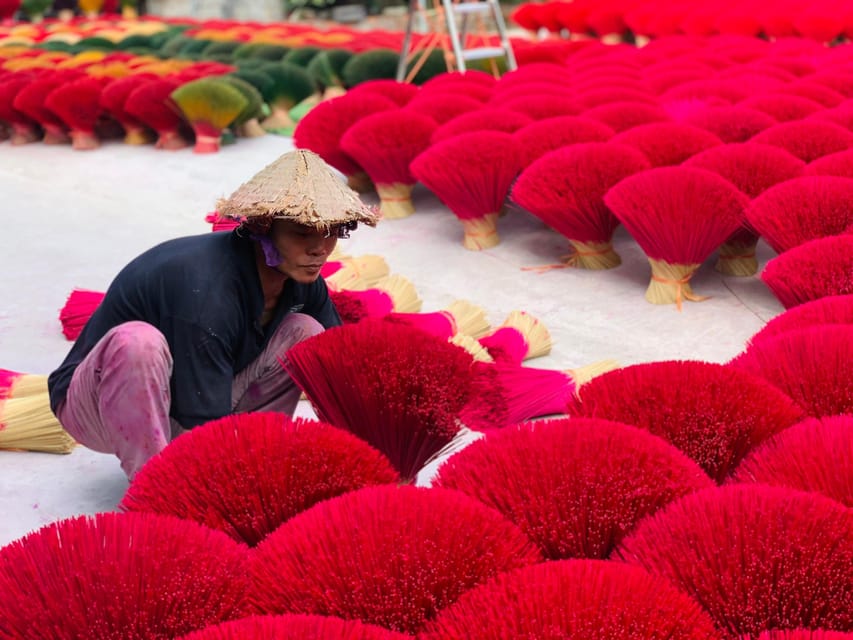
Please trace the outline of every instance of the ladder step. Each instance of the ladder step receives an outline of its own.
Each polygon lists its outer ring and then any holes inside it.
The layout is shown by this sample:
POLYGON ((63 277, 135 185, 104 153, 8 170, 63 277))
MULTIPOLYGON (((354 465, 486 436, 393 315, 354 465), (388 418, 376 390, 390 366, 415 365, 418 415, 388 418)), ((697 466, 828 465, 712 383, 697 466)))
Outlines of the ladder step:
POLYGON ((476 0, 454 3, 452 5, 453 12, 457 14, 464 14, 487 13, 493 9, 488 2, 476 0))
POLYGON ((501 47, 481 47, 483 48, 466 49, 461 51, 463 59, 467 61, 472 60, 479 60, 497 57, 502 57, 506 56, 506 51, 501 47))

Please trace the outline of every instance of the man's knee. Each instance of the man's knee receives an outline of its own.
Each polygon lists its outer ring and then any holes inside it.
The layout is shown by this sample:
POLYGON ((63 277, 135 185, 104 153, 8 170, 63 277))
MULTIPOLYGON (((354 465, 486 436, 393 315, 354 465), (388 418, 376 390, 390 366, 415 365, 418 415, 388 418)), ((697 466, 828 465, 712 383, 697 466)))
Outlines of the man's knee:
POLYGON ((130 321, 117 326, 110 330, 104 338, 108 342, 106 346, 109 359, 118 358, 147 361, 165 358, 167 362, 171 360, 167 341, 161 332, 153 326, 147 323, 139 321, 130 321))

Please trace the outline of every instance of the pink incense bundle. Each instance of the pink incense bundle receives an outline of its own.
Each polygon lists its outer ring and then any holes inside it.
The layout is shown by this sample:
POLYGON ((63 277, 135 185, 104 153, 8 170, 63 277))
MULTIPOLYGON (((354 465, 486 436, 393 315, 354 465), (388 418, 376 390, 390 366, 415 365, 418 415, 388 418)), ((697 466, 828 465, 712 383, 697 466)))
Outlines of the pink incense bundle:
POLYGON ((760 276, 762 280, 786 309, 827 296, 853 294, 853 228, 846 235, 830 236, 810 241, 791 249, 768 261, 760 276))
POLYGON ((205 217, 205 221, 211 224, 211 232, 224 231, 228 231, 232 230, 240 225, 240 221, 233 218, 221 216, 218 211, 209 212, 205 217))
POLYGON ((513 111, 519 112, 537 120, 564 116, 577 115, 583 110, 577 102, 575 98, 569 95, 565 96, 550 96, 545 99, 537 95, 521 95, 515 98, 502 102, 500 107, 513 111))
POLYGON ((283 366, 306 394, 321 420, 350 431, 386 455, 405 481, 411 481, 426 463, 454 440, 460 429, 456 416, 467 401, 472 358, 463 349, 415 328, 377 320, 364 321, 334 328, 296 345, 287 353, 283 366))
POLYGON ((853 199, 853 178, 830 176, 806 176, 787 180, 770 188, 753 200, 746 210, 747 221, 768 243, 776 252, 781 253, 815 239, 844 233, 853 223, 853 210, 849 207, 853 199))
MULTIPOLYGON (((754 199, 776 184, 799 177, 805 166, 804 162, 780 148, 752 143, 739 144, 726 144, 711 148, 688 159, 683 165, 713 171, 729 181, 748 197, 754 199)), ((726 240, 720 249, 716 270, 726 275, 741 276, 751 276, 757 272, 756 247, 759 233, 747 220, 742 227, 726 240)))
POLYGON ((176 640, 259 640, 263 638, 282 640, 411 640, 411 636, 394 632, 374 625, 365 624, 357 620, 345 620, 336 617, 316 615, 287 614, 276 616, 252 616, 208 627, 202 630, 191 633, 176 640))
POLYGON ((741 105, 734 106, 711 107, 691 112, 683 119, 687 123, 706 130, 717 136, 725 143, 732 143, 745 142, 760 132, 775 125, 779 122, 770 115, 758 110, 747 108, 741 105))
POLYGON ((760 330, 749 339, 748 346, 791 330, 826 324, 853 324, 853 295, 837 295, 822 297, 793 307, 773 318, 760 330))
POLYGON ((485 310, 481 307, 464 300, 456 300, 443 310, 429 313, 409 313, 393 312, 383 316, 385 321, 404 324, 418 329, 445 340, 449 340, 458 335, 468 336, 475 339, 484 335, 489 331, 490 327, 485 310))
POLYGON ((612 138, 615 133, 610 127, 590 118, 579 116, 561 116, 536 121, 516 131, 513 135, 521 154, 522 167, 526 167, 549 152, 559 148, 581 143, 598 142, 603 142, 612 138))
POLYGON ((796 630, 774 631, 768 631, 761 633, 756 640, 849 640, 853 639, 853 633, 848 633, 836 631, 812 630, 808 629, 800 629, 796 630))
POLYGON ((42 135, 37 121, 14 107, 14 101, 19 92, 33 80, 34 76, 25 72, 18 72, 0 77, 0 121, 5 122, 12 127, 11 144, 20 145, 38 141, 42 135))
POLYGON ((551 62, 534 62, 522 65, 516 69, 503 74, 496 82, 494 86, 495 92, 503 92, 511 87, 518 88, 531 83, 544 83, 552 85, 560 85, 569 89, 571 81, 568 67, 564 64, 559 64, 551 62))
POLYGON ((772 93, 753 96, 740 102, 738 106, 763 112, 769 115, 779 122, 798 121, 825 108, 819 103, 804 97, 781 93, 772 93))
MULTIPOLYGON (((710 618, 695 601, 677 589, 667 580, 653 576, 641 569, 620 563, 595 560, 561 560, 542 563, 503 574, 488 583, 467 592, 454 604, 442 610, 418 637, 422 640, 470 640, 570 638, 574 640, 593 640, 607 638, 623 640, 648 640, 655 638, 674 640, 721 640, 710 618)), ((569 7, 578 3, 564 3, 569 7)))
POLYGON ((150 131, 142 121, 128 113, 125 108, 125 103, 132 91, 138 87, 156 78, 153 74, 140 73, 119 78, 110 83, 102 90, 100 98, 100 106, 125 129, 124 143, 134 145, 146 144, 152 141, 150 131))
POLYGON ((446 489, 390 486, 365 488, 322 502, 288 521, 256 548, 247 568, 254 586, 250 598, 257 613, 313 613, 357 620, 415 636, 436 613, 455 602, 463 593, 501 573, 542 561, 541 554, 518 527, 494 510, 460 492, 446 489))
POLYGON ((708 131, 688 124, 672 122, 658 122, 638 126, 619 133, 612 138, 613 142, 633 146, 642 152, 654 167, 670 166, 680 164, 692 156, 714 146, 721 145, 722 141, 716 136, 708 131))
POLYGON ((92 150, 100 147, 100 141, 94 130, 99 122, 102 112, 100 104, 101 94, 109 79, 105 78, 83 77, 57 87, 46 96, 44 106, 61 119, 70 132, 73 150, 92 150))
POLYGON ((746 99, 760 88, 750 86, 739 79, 709 79, 683 83, 667 91, 660 96, 661 103, 679 100, 697 100, 718 99, 731 104, 738 103, 746 99))
POLYGON ((643 153, 630 146, 608 142, 576 144, 553 151, 542 156, 523 171, 513 186, 511 199, 569 240, 573 252, 561 260, 568 266, 589 269, 606 269, 618 266, 622 260, 613 248, 612 238, 619 221, 604 203, 604 195, 611 187, 630 175, 651 168, 643 153))
POLYGON ((511 185, 520 168, 520 148, 511 134, 493 131, 480 131, 456 136, 433 145, 412 161, 410 168, 413 176, 425 185, 455 214, 462 224, 464 232, 463 246, 471 250, 480 250, 496 246, 500 241, 497 230, 497 220, 511 185))
POLYGON ((94 516, 79 516, 50 524, 0 549, 0 588, 11 601, 3 610, 3 637, 9 640, 30 640, 34 638, 172 638, 224 621, 239 618, 247 613, 249 582, 245 569, 249 550, 221 533, 191 522, 156 514, 131 514, 101 513, 94 516))
POLYGON ((845 94, 834 90, 822 84, 805 79, 801 79, 790 84, 781 86, 778 90, 781 93, 800 96, 814 101, 827 108, 834 108, 846 100, 845 94))
POLYGON ((385 457, 350 433, 321 422, 289 417, 281 413, 259 412, 228 416, 195 428, 178 438, 135 476, 119 506, 123 511, 157 513, 194 521, 225 533, 237 541, 254 547, 286 521, 321 501, 367 486, 395 483, 400 479, 385 457))
POLYGON ((771 436, 801 420, 804 412, 789 397, 762 378, 730 366, 696 361, 664 361, 630 366, 603 374, 581 387, 566 411, 573 416, 611 420, 643 428, 671 443, 696 462, 717 482, 722 482, 750 450, 771 436))
POLYGON ((422 303, 413 284, 407 279, 402 276, 394 274, 384 278, 369 288, 358 290, 331 290, 330 295, 344 323, 355 323, 367 318, 381 318, 395 311, 402 313, 416 313, 420 311, 422 303))
POLYGON ((683 299, 698 301, 704 299, 693 294, 689 281, 701 264, 742 224, 744 207, 749 203, 748 198, 722 177, 707 170, 688 167, 663 167, 640 172, 626 178, 617 184, 605 195, 604 202, 629 231, 647 255, 652 269, 651 281, 645 295, 648 301, 655 304, 675 303, 680 311, 683 299))
POLYGON ((817 175, 836 176, 848 178, 853 178, 853 148, 843 151, 823 156, 809 163, 804 169, 804 175, 817 175))
POLYGON ((669 114, 661 107, 640 102, 611 102, 584 111, 580 114, 585 118, 589 118, 605 124, 616 132, 625 131, 641 125, 657 122, 665 122, 670 120, 669 114))
POLYGON ((58 70, 43 73, 21 88, 16 95, 12 104, 14 108, 39 123, 44 130, 43 142, 47 144, 64 144, 70 141, 67 125, 51 110, 45 105, 45 101, 50 92, 64 84, 80 78, 82 74, 75 70, 58 70))
POLYGON ((393 100, 371 92, 350 92, 342 96, 323 101, 310 110, 298 123, 294 131, 293 138, 295 147, 314 151, 327 163, 345 175, 349 186, 362 193, 372 190, 372 185, 369 178, 360 165, 340 148, 340 140, 349 127, 365 116, 381 111, 394 109, 398 106, 393 100))
POLYGON ((583 109, 590 109, 602 105, 623 102, 629 102, 642 103, 654 105, 658 104, 657 98, 645 90, 633 89, 624 85, 620 86, 612 86, 608 85, 599 88, 595 87, 587 88, 576 87, 581 92, 577 98, 583 109))
POLYGON ((491 130, 512 133, 523 127, 532 123, 533 119, 523 114, 505 109, 492 107, 487 107, 474 111, 465 113, 458 116, 438 127, 432 134, 431 143, 436 143, 456 135, 483 130, 491 130))
POLYGON ((86 323, 100 304, 104 297, 104 292, 85 289, 75 288, 69 295, 59 314, 63 334, 68 340, 73 341, 77 339, 86 323))
POLYGON ((609 360, 601 361, 575 369, 561 370, 533 368, 510 362, 490 362, 477 360, 473 365, 470 399, 460 414, 460 419, 468 428, 480 431, 488 431, 505 428, 538 417, 563 414, 580 387, 599 375, 617 368, 619 364, 609 360))
POLYGON ((681 498, 645 520, 623 540, 612 557, 643 568, 669 581, 701 604, 728 639, 754 637, 766 629, 823 628, 845 630, 853 626, 853 609, 849 606, 853 583, 853 511, 835 501, 817 494, 761 485, 733 485, 700 491, 681 498))
POLYGON ((368 175, 375 186, 380 199, 380 212, 385 219, 401 219, 413 214, 415 209, 411 199, 412 189, 416 182, 409 169, 410 162, 428 147, 437 124, 431 117, 405 109, 379 111, 363 118, 349 127, 340 140, 340 148, 357 162, 368 175))
POLYGON ((468 82, 464 80, 458 80, 454 82, 446 82, 441 84, 423 85, 419 94, 418 98, 430 95, 440 95, 445 97, 449 94, 473 99, 483 103, 488 102, 493 95, 493 87, 477 82, 468 82))
POLYGON ((853 324, 827 324, 794 329, 752 344, 731 362, 732 366, 761 376, 788 395, 811 417, 820 417, 853 413, 853 369, 849 366, 853 359, 853 324))
POLYGON ((175 150, 185 148, 190 144, 182 133, 182 129, 186 124, 178 109, 171 102, 170 95, 180 85, 177 81, 165 78, 158 78, 142 84, 131 91, 124 102, 124 109, 130 116, 135 118, 157 133, 157 141, 155 145, 156 149, 175 150))
POLYGON ((824 109, 813 114, 807 119, 812 120, 826 121, 843 127, 849 130, 853 130, 853 103, 849 99, 837 107, 830 109, 824 109))
POLYGON ((781 123, 765 130, 753 137, 751 141, 781 147, 808 163, 813 161, 820 157, 848 149, 853 147, 853 132, 836 124, 813 119, 801 120, 781 123))
POLYGON ((389 100, 400 107, 404 106, 420 93, 419 87, 413 84, 389 79, 376 79, 362 82, 353 87, 348 91, 348 95, 358 95, 364 93, 369 93, 377 95, 389 100))
POLYGON ((548 560, 572 558, 607 558, 617 543, 641 520, 683 495, 714 486, 702 469, 677 449, 663 440, 635 427, 605 420, 574 418, 549 420, 510 426, 502 431, 489 433, 452 456, 440 468, 432 485, 461 491, 502 513, 520 527, 541 550, 548 560))
POLYGON ((518 364, 525 360, 549 355, 552 345, 550 333, 545 325, 532 315, 524 311, 516 310, 510 313, 502 324, 493 331, 479 339, 480 344, 484 346, 495 361, 507 363, 518 364))
POLYGON ((490 88, 496 87, 497 79, 490 73, 474 69, 469 69, 463 72, 459 71, 453 71, 441 73, 434 76, 423 83, 422 88, 433 89, 446 86, 455 87, 457 83, 474 84, 490 88))
POLYGON ((849 507, 853 507, 853 449, 850 445, 853 440, 853 415, 841 415, 819 419, 808 419, 777 434, 751 453, 738 467, 731 478, 731 482, 748 483, 758 483, 820 493, 849 507))
POLYGON ((483 103, 475 99, 463 96, 456 96, 450 93, 440 92, 431 92, 427 94, 421 93, 408 102, 404 108, 432 119, 439 125, 443 124, 464 113, 475 111, 483 107, 483 103))
POLYGON ((563 98, 572 97, 575 93, 570 86, 559 83, 555 83, 547 81, 529 81, 521 85, 516 84, 507 86, 499 84, 494 90, 491 98, 489 102, 492 106, 500 107, 507 102, 514 99, 525 96, 536 95, 548 100, 555 98, 563 98))

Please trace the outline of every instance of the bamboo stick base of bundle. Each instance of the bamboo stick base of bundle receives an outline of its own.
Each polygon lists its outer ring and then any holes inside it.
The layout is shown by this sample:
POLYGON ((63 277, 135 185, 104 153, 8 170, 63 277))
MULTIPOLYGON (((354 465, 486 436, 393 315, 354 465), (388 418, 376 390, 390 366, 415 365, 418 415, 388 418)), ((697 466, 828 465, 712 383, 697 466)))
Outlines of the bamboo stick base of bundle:
POLYGON ((252 138, 253 137, 261 137, 267 135, 267 131, 264 129, 256 118, 252 118, 239 126, 239 132, 242 137, 252 138))
POLYGON ((490 363, 494 361, 488 350, 473 337, 462 333, 458 333, 449 339, 450 342, 464 349, 470 354, 475 361, 486 362, 490 363))
POLYGON ((139 146, 152 143, 155 141, 154 136, 145 129, 137 128, 130 129, 127 129, 123 142, 129 145, 139 146))
POLYGON ((491 248, 499 244, 500 240, 497 230, 497 223, 498 213, 488 213, 481 218, 461 219, 464 233, 463 246, 470 250, 476 251, 491 248))
POLYGON ((620 368, 621 365, 616 360, 603 360, 575 369, 571 369, 564 371, 571 376, 576 388, 578 388, 595 378, 610 371, 620 368))
POLYGON ((389 276, 378 283, 376 287, 389 295, 393 303, 393 310, 397 313, 419 313, 422 307, 422 301, 419 297, 416 289, 412 282, 404 277, 396 274, 389 276))
POLYGON ((296 124, 290 116, 288 112, 288 108, 284 107, 275 106, 271 108, 271 113, 261 124, 265 130, 274 132, 280 130, 293 128, 296 124))
POLYGON ((485 309, 466 300, 456 300, 446 307, 443 312, 451 316, 454 324, 456 334, 462 334, 477 339, 486 335, 490 332, 491 328, 485 309))
POLYGON ((70 134, 72 142, 72 149, 77 150, 93 150, 99 148, 101 144, 99 139, 94 132, 89 132, 76 130, 72 130, 70 134))
POLYGON ((42 138, 36 130, 28 128, 13 128, 10 142, 14 147, 37 142, 42 138))
POLYGON ((380 212, 385 219, 401 219, 411 216, 415 211, 411 196, 413 185, 400 183, 388 183, 382 184, 376 183, 376 190, 380 199, 380 212))
POLYGON ((720 248, 717 262, 715 266, 715 270, 725 275, 741 277, 748 277, 756 274, 758 270, 758 262, 756 256, 757 239, 754 243, 746 245, 742 244, 724 243, 720 248))
POLYGON ((343 87, 333 85, 326 88, 323 93, 322 98, 323 101, 331 99, 335 97, 339 97, 346 94, 347 90, 343 87))
POLYGON ((50 409, 48 393, 44 392, 28 396, 11 398, 4 401, 0 407, 0 449, 20 450, 67 454, 71 452, 76 445, 75 441, 62 427, 50 409))
POLYGON ((361 171, 347 176, 347 185, 352 189, 358 193, 369 193, 375 191, 375 186, 366 172, 361 171))
POLYGON ((652 274, 645 296, 648 301, 654 304, 675 304, 680 312, 684 300, 699 302, 708 298, 694 294, 689 284, 689 280, 701 264, 671 264, 661 260, 656 260, 649 258, 649 262, 651 266, 652 274))
POLYGON ((386 277, 390 275, 390 269, 385 259, 380 256, 367 254, 345 261, 341 269, 325 279, 328 286, 334 290, 349 290, 362 291, 370 288, 386 277))
POLYGON ((577 241, 569 240, 574 252, 563 259, 563 262, 569 266, 591 270, 602 270, 614 268, 620 265, 622 261, 618 253, 615 251, 611 242, 600 243, 588 242, 588 243, 577 241))

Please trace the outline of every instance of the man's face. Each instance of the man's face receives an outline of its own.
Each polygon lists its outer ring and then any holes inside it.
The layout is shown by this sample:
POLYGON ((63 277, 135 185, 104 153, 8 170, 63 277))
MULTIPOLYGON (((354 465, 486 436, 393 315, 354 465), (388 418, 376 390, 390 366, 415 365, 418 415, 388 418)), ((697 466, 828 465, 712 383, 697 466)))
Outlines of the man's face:
POLYGON ((280 220, 274 220, 269 236, 282 258, 282 262, 276 268, 279 272, 300 283, 312 283, 320 276, 320 271, 337 244, 337 234, 334 228, 328 236, 324 232, 288 221, 280 220))

